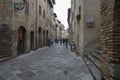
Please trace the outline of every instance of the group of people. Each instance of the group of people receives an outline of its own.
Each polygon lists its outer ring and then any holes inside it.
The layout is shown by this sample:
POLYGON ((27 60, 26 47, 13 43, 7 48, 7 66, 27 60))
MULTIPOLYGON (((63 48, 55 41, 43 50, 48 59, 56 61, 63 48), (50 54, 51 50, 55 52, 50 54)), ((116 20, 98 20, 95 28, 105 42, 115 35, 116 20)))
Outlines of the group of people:
POLYGON ((68 44, 68 39, 61 39, 60 42, 61 46, 63 44, 65 44, 67 48, 68 44))
MULTIPOLYGON (((71 51, 76 50, 76 46, 74 42, 74 41, 69 42, 68 39, 59 39, 61 40, 55 39, 55 42, 58 43, 60 42, 61 45, 65 45, 67 48, 70 43, 70 45, 71 51)), ((51 47, 49 46, 53 45, 53 40, 50 38, 48 38, 48 46, 51 47)))
MULTIPOLYGON (((65 44, 67 48, 68 44, 68 39, 59 39, 61 40, 55 39, 55 42, 58 43, 60 42, 61 46, 63 44, 65 44)), ((49 46, 53 45, 53 40, 50 38, 48 38, 48 46, 51 47, 49 46)))
POLYGON ((75 45, 74 41, 69 42, 68 39, 64 39, 60 40, 60 42, 61 46, 62 44, 66 46, 67 48, 69 44, 70 46, 71 51, 75 52, 76 50, 76 43, 75 45))

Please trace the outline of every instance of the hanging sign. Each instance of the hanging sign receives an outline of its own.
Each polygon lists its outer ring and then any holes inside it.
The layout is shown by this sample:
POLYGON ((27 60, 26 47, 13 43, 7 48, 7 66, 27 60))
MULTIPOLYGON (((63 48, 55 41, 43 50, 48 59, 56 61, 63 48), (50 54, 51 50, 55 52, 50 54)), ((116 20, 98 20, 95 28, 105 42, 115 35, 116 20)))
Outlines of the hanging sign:
POLYGON ((14 3, 14 9, 17 10, 22 10, 26 7, 25 6, 23 2, 18 2, 14 3))

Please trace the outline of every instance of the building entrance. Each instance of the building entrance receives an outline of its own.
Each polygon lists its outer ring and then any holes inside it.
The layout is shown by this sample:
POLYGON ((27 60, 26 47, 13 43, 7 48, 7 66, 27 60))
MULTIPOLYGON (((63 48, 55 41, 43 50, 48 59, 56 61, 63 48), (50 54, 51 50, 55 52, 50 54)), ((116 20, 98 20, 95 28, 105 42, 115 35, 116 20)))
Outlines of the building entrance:
POLYGON ((19 28, 17 34, 18 34, 18 38, 17 51, 18 55, 24 53, 26 50, 26 30, 23 26, 19 28))
POLYGON ((34 33, 35 32, 31 31, 30 36, 30 47, 32 51, 34 48, 34 33))

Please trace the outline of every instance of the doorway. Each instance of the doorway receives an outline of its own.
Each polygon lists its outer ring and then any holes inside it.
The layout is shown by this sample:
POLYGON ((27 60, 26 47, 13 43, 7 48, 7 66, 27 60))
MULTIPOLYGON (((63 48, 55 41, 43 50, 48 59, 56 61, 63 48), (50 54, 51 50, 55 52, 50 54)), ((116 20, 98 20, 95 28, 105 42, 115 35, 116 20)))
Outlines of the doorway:
POLYGON ((18 33, 18 40, 17 51, 18 55, 24 53, 26 50, 26 30, 22 25, 19 29, 18 27, 17 35, 18 33))
POLYGON ((33 50, 34 48, 34 32, 32 30, 30 33, 30 49, 33 50))
POLYGON ((46 37, 45 33, 45 30, 43 30, 43 45, 44 47, 46 42, 45 35, 46 37))
POLYGON ((42 47, 42 30, 40 26, 39 28, 39 32, 38 30, 39 34, 39 47, 42 47))

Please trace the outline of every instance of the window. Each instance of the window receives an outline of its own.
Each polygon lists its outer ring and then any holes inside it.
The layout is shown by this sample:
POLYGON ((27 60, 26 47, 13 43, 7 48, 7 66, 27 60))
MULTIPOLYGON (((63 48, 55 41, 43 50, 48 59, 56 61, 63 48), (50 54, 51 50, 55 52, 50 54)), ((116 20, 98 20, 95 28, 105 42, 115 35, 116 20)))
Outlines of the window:
POLYGON ((39 6, 39 15, 41 15, 41 6, 39 6))
POLYGON ((81 6, 79 6, 79 13, 76 17, 76 18, 78 22, 81 18, 81 6))
POLYGON ((45 9, 43 12, 43 18, 45 18, 45 9))
POLYGON ((79 6, 79 13, 81 16, 81 6, 79 6))

